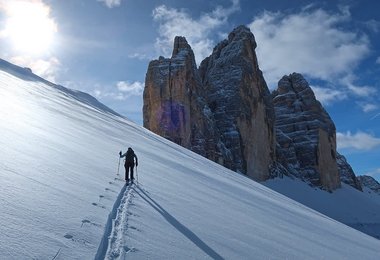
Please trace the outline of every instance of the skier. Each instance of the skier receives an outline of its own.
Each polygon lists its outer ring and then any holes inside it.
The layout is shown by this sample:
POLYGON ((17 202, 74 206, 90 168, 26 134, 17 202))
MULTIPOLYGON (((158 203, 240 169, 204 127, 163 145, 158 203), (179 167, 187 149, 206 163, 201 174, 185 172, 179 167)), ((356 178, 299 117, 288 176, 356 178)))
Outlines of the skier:
POLYGON ((134 180, 133 169, 135 165, 135 161, 136 163, 136 168, 138 165, 138 159, 133 150, 131 147, 129 147, 127 152, 123 154, 122 155, 122 151, 119 152, 120 158, 126 157, 125 158, 125 165, 124 163, 125 169, 125 179, 128 184, 131 179, 132 184, 134 180), (130 179, 129 176, 129 172, 130 174, 130 179))

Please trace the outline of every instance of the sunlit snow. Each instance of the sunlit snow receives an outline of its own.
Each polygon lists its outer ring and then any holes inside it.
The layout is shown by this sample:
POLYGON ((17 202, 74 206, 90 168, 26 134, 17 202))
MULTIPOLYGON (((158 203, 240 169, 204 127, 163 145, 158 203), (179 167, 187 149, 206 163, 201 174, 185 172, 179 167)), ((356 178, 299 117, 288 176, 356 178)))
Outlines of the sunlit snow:
POLYGON ((87 95, 43 82, 25 70, 17 70, 2 62, 0 76, 0 253, 2 259, 102 259, 218 259, 380 259, 380 241, 329 218, 247 178, 230 171, 164 139, 117 115, 87 95), (122 164, 117 176, 119 150, 124 150, 129 146, 133 147, 139 159, 138 178, 140 184, 129 187, 124 186, 122 164))

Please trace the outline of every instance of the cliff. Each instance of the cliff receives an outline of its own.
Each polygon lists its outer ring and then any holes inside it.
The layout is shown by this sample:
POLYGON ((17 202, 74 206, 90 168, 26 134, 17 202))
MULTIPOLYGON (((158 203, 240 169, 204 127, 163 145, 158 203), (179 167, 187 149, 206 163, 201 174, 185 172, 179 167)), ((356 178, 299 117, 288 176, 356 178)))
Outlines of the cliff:
POLYGON ((330 190, 334 190, 340 187, 340 179, 337 162, 336 141, 336 132, 334 124, 329 116, 315 96, 309 85, 302 75, 297 73, 294 73, 288 76, 285 76, 279 81, 277 89, 272 94, 276 115, 276 132, 278 144, 277 154, 278 160, 291 174, 312 184, 330 190))
POLYGON ((256 180, 265 180, 269 178, 271 166, 275 159, 274 109, 271 101, 270 94, 258 65, 255 52, 256 44, 253 34, 245 26, 240 26, 230 33, 228 39, 215 46, 213 53, 201 63, 199 71, 196 67, 193 51, 184 37, 175 37, 173 52, 171 59, 160 58, 149 63, 145 81, 143 114, 144 118, 144 127, 164 137, 192 150, 233 170, 243 173, 256 180))
POLYGON ((202 61, 197 69, 192 49, 184 37, 175 37, 172 58, 161 58, 150 62, 146 76, 144 94, 144 127, 170 140, 233 170, 244 174, 257 181, 263 181, 269 178, 286 174, 302 179, 312 185, 331 191, 340 187, 342 181, 361 191, 361 185, 345 158, 336 152, 336 129, 332 120, 315 96, 308 83, 301 74, 294 73, 281 79, 276 90, 270 93, 258 64, 255 49, 257 45, 253 34, 244 26, 239 26, 232 31, 227 38, 215 46, 211 55, 202 61))
POLYGON ((223 147, 223 156, 219 162, 232 170, 241 172, 256 180, 266 180, 270 174, 269 167, 275 159, 274 109, 271 100, 269 91, 258 65, 255 51, 256 43, 253 35, 248 28, 241 26, 231 32, 227 38, 215 47, 212 54, 202 62, 199 69, 205 91, 207 102, 214 116, 215 123, 221 138, 218 146, 223 147))
POLYGON ((202 85, 196 65, 193 52, 190 46, 184 37, 176 37, 174 43, 172 57, 168 59, 161 57, 150 62, 146 76, 145 85, 143 96, 144 100, 143 113, 144 123, 144 127, 182 146, 192 150, 213 160, 215 149, 213 144, 209 145, 208 140, 214 135, 212 121, 209 117, 208 108, 203 97, 202 85))

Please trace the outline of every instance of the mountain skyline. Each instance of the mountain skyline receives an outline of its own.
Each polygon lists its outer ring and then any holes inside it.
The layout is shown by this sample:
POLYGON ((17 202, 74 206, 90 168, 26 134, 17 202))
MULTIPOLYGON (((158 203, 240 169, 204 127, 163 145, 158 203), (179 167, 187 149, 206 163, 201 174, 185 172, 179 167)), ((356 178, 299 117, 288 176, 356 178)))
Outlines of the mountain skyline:
POLYGON ((29 67, 38 75, 68 87, 88 92, 113 109, 142 125, 142 93, 148 61, 161 55, 169 56, 175 35, 185 36, 194 50, 197 62, 210 54, 215 44, 237 25, 244 24, 251 29, 256 38, 259 64, 270 89, 275 89, 277 82, 283 75, 298 72, 303 74, 335 122, 337 130, 338 150, 343 152, 357 175, 368 174, 380 180, 380 165, 376 160, 380 153, 380 129, 379 88, 380 54, 379 46, 380 20, 375 1, 290 1, 286 3, 281 1, 216 1, 147 1, 41 1, 16 0, 11 2, 2 0, 0 4, 0 32, 2 57, 19 65, 29 67), (31 15, 21 19, 20 9, 28 5, 31 15), (43 39, 47 45, 41 51, 41 42, 28 40, 32 38, 43 39), (29 24, 30 33, 22 32, 23 22, 29 24), (44 33, 34 31, 38 25, 44 25, 44 33))

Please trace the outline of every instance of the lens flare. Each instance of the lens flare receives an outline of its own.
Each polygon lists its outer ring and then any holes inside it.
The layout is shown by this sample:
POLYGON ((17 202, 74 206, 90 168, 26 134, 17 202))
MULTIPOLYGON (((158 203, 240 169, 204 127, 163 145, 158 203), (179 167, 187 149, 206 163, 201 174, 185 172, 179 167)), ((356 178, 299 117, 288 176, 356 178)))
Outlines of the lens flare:
POLYGON ((19 1, 8 2, 3 8, 7 16, 5 28, 1 34, 10 40, 13 48, 17 51, 29 54, 40 54, 49 50, 53 42, 54 36, 57 31, 57 26, 53 19, 50 18, 50 8, 41 2, 35 1, 19 1))

